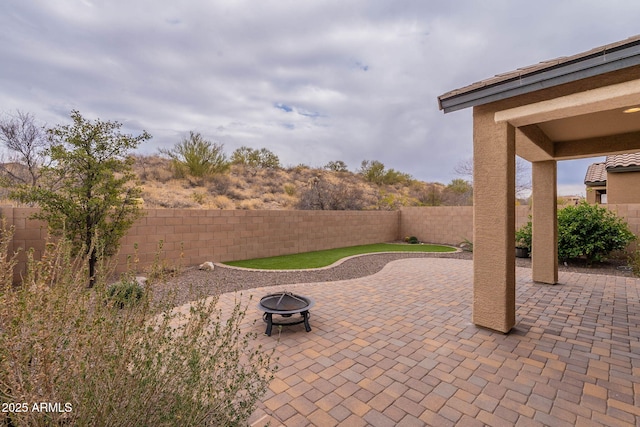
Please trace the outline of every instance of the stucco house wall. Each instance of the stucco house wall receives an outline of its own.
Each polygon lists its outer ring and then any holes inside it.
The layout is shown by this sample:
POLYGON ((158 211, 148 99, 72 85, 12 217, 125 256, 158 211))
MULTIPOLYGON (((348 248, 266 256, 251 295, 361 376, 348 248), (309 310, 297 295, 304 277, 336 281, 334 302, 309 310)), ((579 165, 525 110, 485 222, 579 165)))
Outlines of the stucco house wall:
POLYGON ((632 171, 628 172, 607 172, 607 204, 619 204, 640 203, 640 171, 632 171))

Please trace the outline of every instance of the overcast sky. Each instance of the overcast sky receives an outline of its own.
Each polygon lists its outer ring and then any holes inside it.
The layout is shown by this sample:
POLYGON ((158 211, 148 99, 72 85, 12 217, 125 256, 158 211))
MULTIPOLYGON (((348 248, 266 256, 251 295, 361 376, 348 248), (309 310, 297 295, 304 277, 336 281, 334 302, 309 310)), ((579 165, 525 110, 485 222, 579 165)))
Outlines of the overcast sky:
MULTIPOLYGON (((375 160, 425 181, 447 183, 456 177, 454 166, 472 156, 472 121, 470 109, 444 115, 437 107, 437 96, 485 78, 548 59, 575 54, 640 33, 640 2, 632 0, 443 1, 428 0, 205 0, 1 0, 0 5, 0 113, 29 112, 45 125, 68 124, 70 111, 77 108, 86 118, 122 121, 126 132, 136 134, 145 128, 153 137, 139 151, 154 154, 159 147, 172 147, 192 130, 224 145, 228 153, 243 145, 273 150, 285 166, 304 164, 320 167, 332 160, 342 160, 354 171, 364 159, 375 160)), ((587 165, 600 159, 559 162, 558 181, 560 194, 584 193, 583 181, 587 165)))

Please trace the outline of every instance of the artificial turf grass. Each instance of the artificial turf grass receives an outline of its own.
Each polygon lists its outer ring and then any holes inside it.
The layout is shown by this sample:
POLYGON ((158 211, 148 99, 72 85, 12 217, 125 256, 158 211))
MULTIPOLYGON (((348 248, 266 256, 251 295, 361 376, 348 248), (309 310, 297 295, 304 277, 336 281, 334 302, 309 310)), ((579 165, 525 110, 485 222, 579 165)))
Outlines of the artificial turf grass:
POLYGON ((449 246, 424 244, 409 245, 407 244, 398 244, 381 243, 377 244, 362 245, 326 250, 272 257, 238 261, 225 262, 224 264, 237 267, 272 270, 283 270, 304 269, 324 267, 330 265, 343 258, 355 255, 371 253, 390 252, 453 252, 457 250, 449 246))

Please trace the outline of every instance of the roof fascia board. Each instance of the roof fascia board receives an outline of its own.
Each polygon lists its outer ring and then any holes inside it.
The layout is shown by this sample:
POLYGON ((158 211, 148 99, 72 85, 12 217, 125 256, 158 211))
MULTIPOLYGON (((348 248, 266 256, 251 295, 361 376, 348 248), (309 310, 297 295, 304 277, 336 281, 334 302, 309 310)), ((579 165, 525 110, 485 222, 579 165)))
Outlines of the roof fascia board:
POLYGON ((640 64, 640 43, 635 43, 622 49, 602 52, 547 68, 540 71, 520 76, 491 85, 485 86, 472 91, 466 92, 443 99, 438 98, 441 109, 446 113, 474 106, 485 104, 578 80, 603 74, 634 66, 640 64))
POLYGON ((640 166, 638 165, 633 165, 629 166, 620 166, 606 169, 607 173, 616 173, 631 172, 635 172, 640 171, 640 166))

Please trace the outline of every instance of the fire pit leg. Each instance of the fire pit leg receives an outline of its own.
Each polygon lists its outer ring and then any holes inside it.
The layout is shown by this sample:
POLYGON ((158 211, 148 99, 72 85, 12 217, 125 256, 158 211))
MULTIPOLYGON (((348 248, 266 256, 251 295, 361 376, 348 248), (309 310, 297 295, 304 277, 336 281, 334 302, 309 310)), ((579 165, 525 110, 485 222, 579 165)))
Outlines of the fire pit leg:
POLYGON ((308 311, 304 311, 300 314, 302 314, 304 321, 305 328, 306 332, 310 332, 311 330, 311 328, 309 322, 309 313, 308 311))
POLYGON ((264 316, 264 320, 266 321, 267 325, 265 333, 267 336, 271 336, 272 330, 273 321, 272 320, 272 313, 265 313, 264 316))

